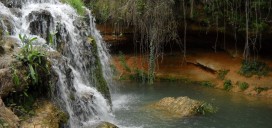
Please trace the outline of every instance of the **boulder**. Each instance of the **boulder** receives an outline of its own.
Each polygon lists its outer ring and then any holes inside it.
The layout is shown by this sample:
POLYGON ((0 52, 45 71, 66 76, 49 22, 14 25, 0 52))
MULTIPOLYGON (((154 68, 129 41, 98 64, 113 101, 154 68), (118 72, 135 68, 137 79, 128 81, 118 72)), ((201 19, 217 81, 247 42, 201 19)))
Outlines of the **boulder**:
POLYGON ((101 122, 101 124, 100 122, 96 128, 119 128, 117 126, 111 123, 107 122, 101 122))
POLYGON ((16 128, 19 126, 19 119, 10 109, 6 108, 1 98, 0 99, 0 127, 16 128))
POLYGON ((188 117, 196 115, 199 115, 207 113, 212 113, 216 112, 216 108, 213 107, 209 104, 196 100, 191 99, 187 97, 180 97, 176 98, 172 97, 166 97, 155 103, 149 106, 153 109, 165 112, 176 117, 188 117))

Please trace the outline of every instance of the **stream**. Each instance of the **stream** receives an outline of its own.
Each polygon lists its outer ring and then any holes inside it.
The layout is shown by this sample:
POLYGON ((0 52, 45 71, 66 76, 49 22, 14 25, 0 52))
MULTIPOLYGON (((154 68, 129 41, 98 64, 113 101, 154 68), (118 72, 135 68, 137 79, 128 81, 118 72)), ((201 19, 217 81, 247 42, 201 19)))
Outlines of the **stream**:
POLYGON ((247 96, 237 93, 231 93, 221 90, 214 89, 188 84, 165 82, 155 83, 153 87, 152 85, 126 82, 120 84, 119 95, 113 95, 113 107, 115 118, 121 121, 117 124, 123 127, 131 127, 154 128, 224 128, 272 128, 272 101, 269 99, 255 97, 251 96, 247 96), (218 113, 211 115, 201 116, 186 118, 174 118, 170 116, 164 115, 146 108, 146 106, 161 99, 165 97, 178 97, 180 96, 187 96, 193 99, 195 99, 208 102, 219 108, 218 113))

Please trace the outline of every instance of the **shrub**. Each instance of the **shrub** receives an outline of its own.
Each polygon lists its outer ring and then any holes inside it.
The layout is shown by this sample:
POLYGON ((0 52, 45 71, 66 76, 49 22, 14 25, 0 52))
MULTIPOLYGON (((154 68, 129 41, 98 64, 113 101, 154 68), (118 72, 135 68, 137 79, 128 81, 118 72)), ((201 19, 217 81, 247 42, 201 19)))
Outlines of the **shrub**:
POLYGON ((249 86, 248 83, 244 82, 240 82, 242 83, 239 83, 239 87, 242 91, 246 90, 249 86))
POLYGON ((232 83, 231 80, 225 80, 224 83, 224 90, 225 90, 229 91, 232 87, 232 83))
POLYGON ((222 69, 224 70, 219 70, 218 73, 218 78, 222 80, 224 80, 226 75, 228 74, 230 70, 228 70, 222 69))
POLYGON ((214 84, 209 81, 204 81, 200 83, 202 84, 200 85, 207 87, 214 87, 214 84))
POLYGON ((262 92, 262 91, 266 91, 270 88, 266 87, 255 87, 254 89, 258 94, 262 92))
POLYGON ((239 72, 240 74, 246 76, 246 77, 250 77, 254 75, 262 76, 266 76, 269 72, 269 68, 264 62, 254 61, 245 61, 245 59, 242 63, 242 65, 239 72))
POLYGON ((130 79, 133 80, 144 82, 146 82, 148 77, 148 75, 143 71, 145 70, 137 69, 139 68, 135 69, 133 74, 130 75, 130 79))
POLYGON ((127 64, 125 60, 125 56, 124 55, 120 50, 119 55, 119 59, 120 63, 125 71, 130 72, 131 72, 131 70, 127 64))

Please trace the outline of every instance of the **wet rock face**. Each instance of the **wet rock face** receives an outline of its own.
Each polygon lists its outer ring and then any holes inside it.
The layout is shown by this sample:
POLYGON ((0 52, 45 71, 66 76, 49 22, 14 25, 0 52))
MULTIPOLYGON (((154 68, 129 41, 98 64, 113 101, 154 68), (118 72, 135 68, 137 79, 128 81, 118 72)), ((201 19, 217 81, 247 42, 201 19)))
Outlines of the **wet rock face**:
POLYGON ((172 97, 167 97, 165 98, 164 98, 154 104, 151 105, 151 108, 158 110, 167 112, 175 116, 182 117, 187 117, 192 116, 197 114, 197 110, 201 105, 202 103, 199 101, 191 99, 187 97, 180 97, 176 98, 172 97))
POLYGON ((21 8, 22 6, 22 2, 27 1, 25 0, 0 0, 0 2, 2 2, 6 7, 13 8, 21 8))
POLYGON ((10 109, 6 108, 1 98, 0 99, 0 127, 3 128, 1 127, 17 128, 19 125, 19 119, 10 109))
POLYGON ((30 22, 30 28, 29 28, 31 32, 32 35, 38 35, 43 38, 47 40, 47 42, 49 42, 49 38, 50 28, 52 31, 53 23, 53 19, 50 13, 46 11, 41 11, 43 12, 32 12, 28 17, 28 18, 30 22))

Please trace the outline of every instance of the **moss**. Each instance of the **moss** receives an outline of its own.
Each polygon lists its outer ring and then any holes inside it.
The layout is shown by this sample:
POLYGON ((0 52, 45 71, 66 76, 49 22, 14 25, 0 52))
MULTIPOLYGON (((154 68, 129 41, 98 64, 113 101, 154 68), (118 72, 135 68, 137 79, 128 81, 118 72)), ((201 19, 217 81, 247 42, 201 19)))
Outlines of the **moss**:
POLYGON ((54 116, 53 114, 54 118, 53 116, 52 118, 57 120, 54 122, 59 122, 59 125, 64 124, 66 124, 67 123, 69 119, 69 115, 66 113, 55 107, 53 109, 54 116))
MULTIPOLYGON (((96 65, 95 69, 94 73, 95 73, 94 77, 95 77, 96 86, 97 90, 105 96, 107 100, 111 103, 111 98, 110 93, 107 82, 106 81, 103 75, 102 68, 102 67, 98 53, 97 45, 95 40, 94 39, 91 43, 92 47, 93 45, 92 51, 93 49, 93 54, 95 58, 95 67, 96 65)), ((92 37, 91 39, 93 39, 92 37)))

